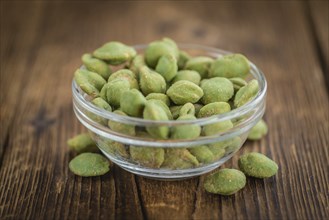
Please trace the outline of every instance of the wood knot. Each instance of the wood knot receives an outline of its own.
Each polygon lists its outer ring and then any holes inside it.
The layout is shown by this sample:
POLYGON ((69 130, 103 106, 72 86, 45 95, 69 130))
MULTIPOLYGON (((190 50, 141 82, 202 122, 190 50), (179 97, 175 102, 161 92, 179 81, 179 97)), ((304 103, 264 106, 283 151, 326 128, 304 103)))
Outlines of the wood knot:
POLYGON ((53 124, 54 124, 55 120, 56 119, 47 116, 47 114, 46 110, 42 105, 39 110, 36 114, 34 118, 33 118, 30 123, 34 128, 35 134, 36 136, 40 136, 45 130, 53 124))

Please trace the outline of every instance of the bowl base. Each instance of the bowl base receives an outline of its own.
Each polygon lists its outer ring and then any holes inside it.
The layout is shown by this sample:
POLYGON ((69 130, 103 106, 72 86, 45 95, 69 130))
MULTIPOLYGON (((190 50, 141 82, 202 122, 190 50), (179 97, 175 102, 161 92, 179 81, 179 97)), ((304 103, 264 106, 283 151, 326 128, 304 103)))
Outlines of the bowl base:
POLYGON ((209 172, 219 167, 230 158, 231 158, 233 154, 225 156, 218 161, 214 163, 194 168, 177 170, 165 169, 161 168, 161 169, 146 168, 114 157, 101 149, 100 149, 104 155, 114 163, 123 169, 131 173, 148 178, 152 179, 170 181, 182 180, 190 178, 196 177, 209 172))

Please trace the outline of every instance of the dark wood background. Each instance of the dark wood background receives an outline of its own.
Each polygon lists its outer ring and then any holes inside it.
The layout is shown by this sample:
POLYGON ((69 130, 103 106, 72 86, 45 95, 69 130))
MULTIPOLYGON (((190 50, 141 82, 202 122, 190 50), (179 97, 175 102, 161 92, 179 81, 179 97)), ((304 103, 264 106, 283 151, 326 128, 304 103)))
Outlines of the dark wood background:
POLYGON ((141 2, 67 1, 5 1, 1 0, 1 108, 0 157, 1 161, 0 178, 0 219, 198 219, 329 219, 329 209, 328 102, 328 1, 194 1, 145 1, 141 2), (233 196, 227 197, 208 194, 203 189, 204 176, 197 178, 175 182, 156 181, 132 175, 116 166, 106 176, 91 178, 75 177, 68 169, 68 163, 71 157, 66 144, 66 139, 85 130, 74 116, 70 88, 73 72, 81 64, 80 57, 82 53, 91 51, 107 41, 118 40, 130 44, 146 43, 167 36, 179 42, 196 43, 243 53, 258 65, 264 72, 268 81, 267 109, 265 118, 269 126, 269 134, 259 142, 247 142, 233 159, 226 163, 224 167, 237 167, 237 158, 241 153, 255 151, 264 153, 279 163, 280 171, 275 177, 264 180, 249 179, 245 189, 233 196))

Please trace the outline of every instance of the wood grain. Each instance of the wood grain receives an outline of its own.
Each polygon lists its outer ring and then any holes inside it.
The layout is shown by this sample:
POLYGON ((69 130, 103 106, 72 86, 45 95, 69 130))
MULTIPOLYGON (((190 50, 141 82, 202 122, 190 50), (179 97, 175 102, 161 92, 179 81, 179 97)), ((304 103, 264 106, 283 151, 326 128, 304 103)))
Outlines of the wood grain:
POLYGON ((325 48, 329 46, 325 38, 328 34, 328 10, 322 9, 325 3, 309 3, 294 1, 265 1, 241 2, 189 1, 97 2, 73 1, 66 2, 48 1, 1 1, 1 84, 0 181, 0 219, 329 219, 328 138, 329 134, 328 95, 324 76, 329 73, 323 67, 323 60, 328 59, 328 50, 319 51, 316 41, 325 48), (109 174, 92 178, 79 178, 68 171, 68 163, 71 157, 65 142, 68 138, 85 130, 75 117, 72 109, 70 85, 74 71, 80 64, 80 54, 90 51, 109 40, 119 40, 129 44, 145 43, 164 36, 171 37, 177 41, 203 44, 245 54, 264 71, 268 82, 267 110, 265 118, 269 126, 269 134, 260 141, 246 143, 236 156, 222 167, 237 167, 237 156, 250 151, 262 152, 277 161, 281 170, 275 177, 264 180, 248 178, 246 188, 233 196, 227 197, 208 194, 203 189, 204 176, 182 181, 169 182, 152 180, 136 176, 114 166, 109 174))
POLYGON ((328 43, 329 33, 328 23, 329 17, 329 2, 327 1, 312 1, 308 4, 310 4, 310 8, 311 14, 316 32, 317 36, 318 36, 321 47, 321 50, 323 50, 324 57, 328 66, 329 56, 329 41, 328 43))
POLYGON ((313 32, 314 38, 314 43, 317 50, 318 58, 322 69, 325 74, 325 76, 327 87, 328 92, 329 90, 329 35, 329 29, 328 25, 329 17, 329 1, 309 1, 309 9, 308 13, 310 14, 310 23, 312 27, 311 31, 313 32))

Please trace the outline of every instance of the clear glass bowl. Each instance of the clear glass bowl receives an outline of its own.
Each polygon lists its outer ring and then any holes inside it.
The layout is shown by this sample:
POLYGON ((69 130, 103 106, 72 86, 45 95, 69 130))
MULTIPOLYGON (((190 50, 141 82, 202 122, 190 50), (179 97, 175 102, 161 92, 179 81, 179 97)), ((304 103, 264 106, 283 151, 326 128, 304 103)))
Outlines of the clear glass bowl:
MULTIPOLYGON (((249 80, 253 78, 257 80, 259 84, 260 90, 253 100, 243 106, 226 113, 206 118, 202 118, 194 120, 166 121, 153 121, 115 114, 99 108, 95 106, 90 102, 91 98, 81 90, 73 80, 72 84, 73 102, 74 111, 78 119, 88 130, 102 152, 114 163, 126 170, 132 173, 147 177, 159 179, 171 180, 187 178, 200 175, 208 172, 220 166, 228 160, 238 151, 245 141, 249 131, 262 117, 265 111, 266 91, 267 87, 266 80, 262 72, 251 62, 251 71, 247 79, 249 80), (199 125, 203 131, 211 126, 220 126, 226 123, 232 124, 229 129, 219 131, 209 136, 201 136, 195 139, 156 139, 146 134, 145 129, 156 131, 163 128, 171 130, 181 127, 188 129, 199 125), (203 155, 198 154, 200 158, 198 160, 190 153, 201 146, 207 146, 199 149, 205 149, 206 151, 201 150, 203 155), (114 124, 117 129, 113 130, 108 126, 108 122, 114 124), (134 159, 130 154, 131 147, 134 151, 134 159), (213 154, 205 154, 211 148, 213 154)), ((179 48, 184 50, 194 56, 208 56, 216 58, 229 53, 225 51, 213 48, 192 44, 178 44, 179 48)), ((139 52, 143 52, 147 45, 138 45, 133 47, 139 52)))

